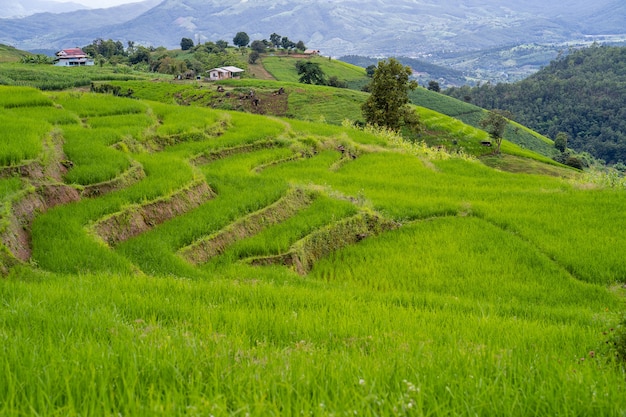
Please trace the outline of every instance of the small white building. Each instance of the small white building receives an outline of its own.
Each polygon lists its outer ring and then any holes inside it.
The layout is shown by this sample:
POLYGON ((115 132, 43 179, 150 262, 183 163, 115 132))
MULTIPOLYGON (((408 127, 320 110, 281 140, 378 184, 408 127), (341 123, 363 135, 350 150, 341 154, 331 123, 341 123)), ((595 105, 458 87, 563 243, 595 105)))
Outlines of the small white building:
POLYGON ((65 49, 56 53, 56 56, 54 66, 93 66, 94 64, 93 59, 89 58, 82 49, 78 48, 73 48, 69 49, 65 49))
POLYGON ((209 75, 209 80, 213 81, 216 80, 220 80, 234 78, 241 76, 239 75, 245 71, 237 67, 231 66, 226 66, 224 67, 214 68, 208 71, 209 75))

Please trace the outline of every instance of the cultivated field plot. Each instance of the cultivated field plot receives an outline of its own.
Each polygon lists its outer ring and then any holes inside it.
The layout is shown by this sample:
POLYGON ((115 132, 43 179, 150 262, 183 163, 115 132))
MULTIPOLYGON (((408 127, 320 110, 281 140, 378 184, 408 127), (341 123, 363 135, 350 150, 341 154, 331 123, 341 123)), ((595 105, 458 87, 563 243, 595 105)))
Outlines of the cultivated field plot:
MULTIPOLYGON (((622 415, 626 414, 626 378, 612 343, 625 307, 622 286, 626 280, 626 215, 626 191, 546 176, 507 173, 491 169, 476 160, 403 142, 392 134, 312 122, 78 92, 43 93, 30 88, 0 87, 0 118, 3 128, 0 152, 0 258, 3 277, 0 281, 0 414, 9 416, 140 415, 186 416, 259 415, 377 415, 622 415)), ((454 139, 480 142, 475 131, 429 112, 429 120, 454 139)))

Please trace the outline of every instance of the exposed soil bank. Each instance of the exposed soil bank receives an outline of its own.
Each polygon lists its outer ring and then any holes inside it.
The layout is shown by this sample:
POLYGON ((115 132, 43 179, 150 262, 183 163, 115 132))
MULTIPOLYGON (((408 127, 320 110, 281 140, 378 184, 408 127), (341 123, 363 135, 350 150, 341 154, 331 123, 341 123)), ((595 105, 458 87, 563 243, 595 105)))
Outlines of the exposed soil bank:
POLYGON ((85 186, 81 194, 84 197, 90 197, 88 198, 96 197, 118 190, 120 190, 138 182, 145 178, 145 173, 142 166, 135 162, 128 170, 121 175, 109 181, 85 186))
POLYGON ((197 264, 205 263, 213 257, 223 253, 226 248, 237 241, 257 234, 266 228, 279 223, 294 215, 299 211, 310 205, 317 194, 300 189, 295 189, 273 204, 261 210, 251 214, 226 227, 217 233, 180 250, 179 254, 190 263, 197 264))
POLYGON ((299 241, 294 244, 288 253, 271 257, 255 258, 250 261, 252 265, 283 265, 292 267, 295 271, 302 275, 306 275, 317 261, 335 251, 358 242, 368 237, 377 235, 386 231, 395 229, 400 226, 397 222, 391 221, 374 214, 361 213, 352 217, 319 230, 299 241))
POLYGON ((201 205, 216 195, 206 182, 202 181, 167 197, 161 198, 145 205, 136 205, 114 214, 99 221, 93 226, 93 230, 106 242, 112 246, 149 230, 157 225, 181 215, 201 205))
POLYGON ((190 162, 196 166, 209 164, 213 161, 239 154, 248 153, 263 149, 268 149, 280 146, 280 142, 276 141, 262 141, 223 149, 202 154, 192 159, 190 162))
POLYGON ((75 188, 61 184, 45 184, 28 193, 24 196, 12 204, 12 209, 8 221, 8 225, 0 235, 0 240, 9 253, 4 252, 3 261, 9 264, 13 265, 19 261, 28 261, 32 253, 30 232, 32 221, 37 214, 42 213, 55 206, 61 205, 80 200, 79 192, 75 188))

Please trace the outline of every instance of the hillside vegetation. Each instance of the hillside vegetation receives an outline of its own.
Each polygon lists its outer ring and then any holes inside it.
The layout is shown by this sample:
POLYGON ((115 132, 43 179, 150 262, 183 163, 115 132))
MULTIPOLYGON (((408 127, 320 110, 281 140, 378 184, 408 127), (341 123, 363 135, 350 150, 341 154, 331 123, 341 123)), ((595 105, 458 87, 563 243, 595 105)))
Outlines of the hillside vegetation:
MULTIPOLYGON (((365 100, 366 94, 350 93, 335 89, 328 90, 334 99, 328 101, 328 96, 320 96, 320 89, 309 89, 301 83, 298 92, 305 93, 299 95, 303 100, 297 108, 290 110, 288 114, 294 117, 309 117, 309 121, 322 119, 331 123, 340 124, 344 119, 358 120, 362 118, 359 106, 365 100), (310 116, 319 116, 311 120, 310 116), (344 101, 341 97, 349 99, 344 101)), ((480 121, 485 116, 486 110, 462 99, 458 99, 423 88, 419 88, 409 92, 409 98, 413 104, 457 119, 470 126, 480 129, 480 121)), ((511 122, 505 132, 506 139, 510 142, 544 156, 542 160, 546 162, 558 154, 552 140, 515 122, 511 122)), ((326 75, 336 77, 341 81, 345 81, 350 89, 360 90, 372 80, 365 76, 363 68, 350 64, 315 56, 312 61, 318 63, 326 75)), ((442 129, 438 129, 437 134, 429 135, 428 128, 420 138, 432 146, 444 146, 449 150, 462 150, 477 155, 489 153, 489 149, 477 149, 475 141, 470 144, 460 135, 448 134, 460 130, 453 128, 445 128, 446 133, 442 135, 442 129)), ((299 77, 294 64, 301 58, 286 55, 265 57, 260 64, 272 75, 273 80, 297 82, 299 77)), ((419 110, 425 120, 429 119, 429 111, 419 110)), ((415 65, 415 61, 404 59, 403 65, 415 65)), ((253 85, 244 80, 245 85, 253 85)), ((363 61, 356 62, 364 65, 363 61)))
POLYGON ((301 60, 317 63, 328 78, 335 77, 339 80, 346 82, 349 88, 354 89, 361 89, 368 81, 364 68, 353 65, 337 60, 326 58, 319 56, 308 57, 304 56, 283 56, 271 55, 262 58, 262 65, 276 80, 294 82, 298 82, 299 77, 295 68, 295 63, 301 60))
POLYGON ((0 63, 14 62, 18 62, 22 57, 29 55, 30 54, 24 51, 21 51, 10 46, 0 44, 0 63))
POLYGON ((3 132, 2 159, 2 265, 0 325, 4 376, 0 381, 0 414, 97 415, 116 413, 132 415, 348 415, 434 415, 623 414, 625 380, 609 343, 624 302, 608 288, 626 277, 626 262, 617 249, 623 245, 625 191, 560 178, 495 171, 474 160, 402 141, 393 135, 298 120, 78 92, 44 93, 24 87, 0 87, 3 132))
POLYGON ((161 75, 132 70, 124 66, 114 67, 108 66, 103 68, 96 66, 73 68, 70 74, 67 68, 50 65, 27 65, 15 63, 5 63, 0 66, 0 85, 13 86, 26 86, 35 87, 42 90, 59 90, 72 88, 89 87, 91 83, 96 81, 153 79, 162 77, 161 75))
POLYGON ((528 78, 513 84, 486 84, 473 88, 465 87, 448 89, 445 93, 460 99, 469 98, 473 104, 489 109, 498 108, 510 110, 518 122, 554 139, 559 132, 565 132, 569 137, 569 146, 578 151, 585 151, 609 163, 626 162, 626 114, 624 113, 626 92, 626 47, 594 46, 574 51, 553 61, 550 65, 528 78))
MULTIPOLYGON (((225 93, 249 95, 251 84, 226 84, 223 94, 205 86, 128 81, 136 99, 75 91, 45 93, 33 88, 0 86, 0 115, 3 131, 0 174, 1 221, 0 344, 0 415, 302 415, 620 415, 626 411, 624 370, 616 355, 626 262, 619 249, 625 246, 623 207, 626 203, 623 183, 607 187, 582 174, 560 177, 509 173, 489 168, 472 157, 401 140, 395 134, 316 122, 317 115, 298 119, 248 113, 192 104, 217 94, 227 108, 225 93)), ((433 140, 439 134, 476 144, 485 133, 428 109, 420 114, 433 140)), ((295 92, 318 90, 332 106, 336 95, 356 92, 285 83, 288 111, 297 111, 295 92)), ((503 152, 531 154, 508 143, 503 152)))

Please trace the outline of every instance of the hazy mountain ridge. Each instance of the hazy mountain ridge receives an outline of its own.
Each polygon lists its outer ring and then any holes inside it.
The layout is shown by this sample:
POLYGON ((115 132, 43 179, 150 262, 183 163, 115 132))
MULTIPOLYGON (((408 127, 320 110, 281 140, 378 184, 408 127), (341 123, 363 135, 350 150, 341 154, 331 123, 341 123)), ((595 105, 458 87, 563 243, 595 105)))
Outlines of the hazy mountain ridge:
POLYGON ((88 7, 78 3, 70 2, 58 3, 60 2, 49 0, 11 0, 13 1, 0 3, 0 18, 18 18, 40 13, 62 13, 69 12, 81 9, 88 9, 88 7))
POLYGON ((116 8, 4 20, 0 21, 0 42, 27 50, 47 48, 52 49, 88 44, 99 37, 125 41, 132 40, 140 44, 178 48, 181 38, 187 37, 199 42, 222 39, 231 42, 236 32, 245 31, 253 39, 267 39, 271 33, 276 32, 294 41, 300 40, 330 56, 355 55, 378 57, 400 55, 409 57, 440 58, 446 54, 489 49, 531 43, 559 43, 582 39, 589 35, 624 33, 623 24, 626 19, 626 6, 619 0, 600 0, 592 4, 581 0, 571 0, 567 6, 532 0, 521 4, 505 4, 500 0, 468 0, 460 3, 451 1, 372 0, 318 1, 303 0, 281 1, 237 1, 165 0, 156 5, 146 2, 116 8), (83 23, 79 25, 66 25, 67 20, 83 23))
POLYGON ((121 22, 133 19, 157 5, 160 0, 145 0, 147 1, 108 8, 79 10, 63 13, 39 13, 22 18, 0 19, 0 43, 10 45, 23 50, 46 50, 55 51, 63 48, 86 45, 97 38, 109 38, 108 33, 112 27, 121 22))

